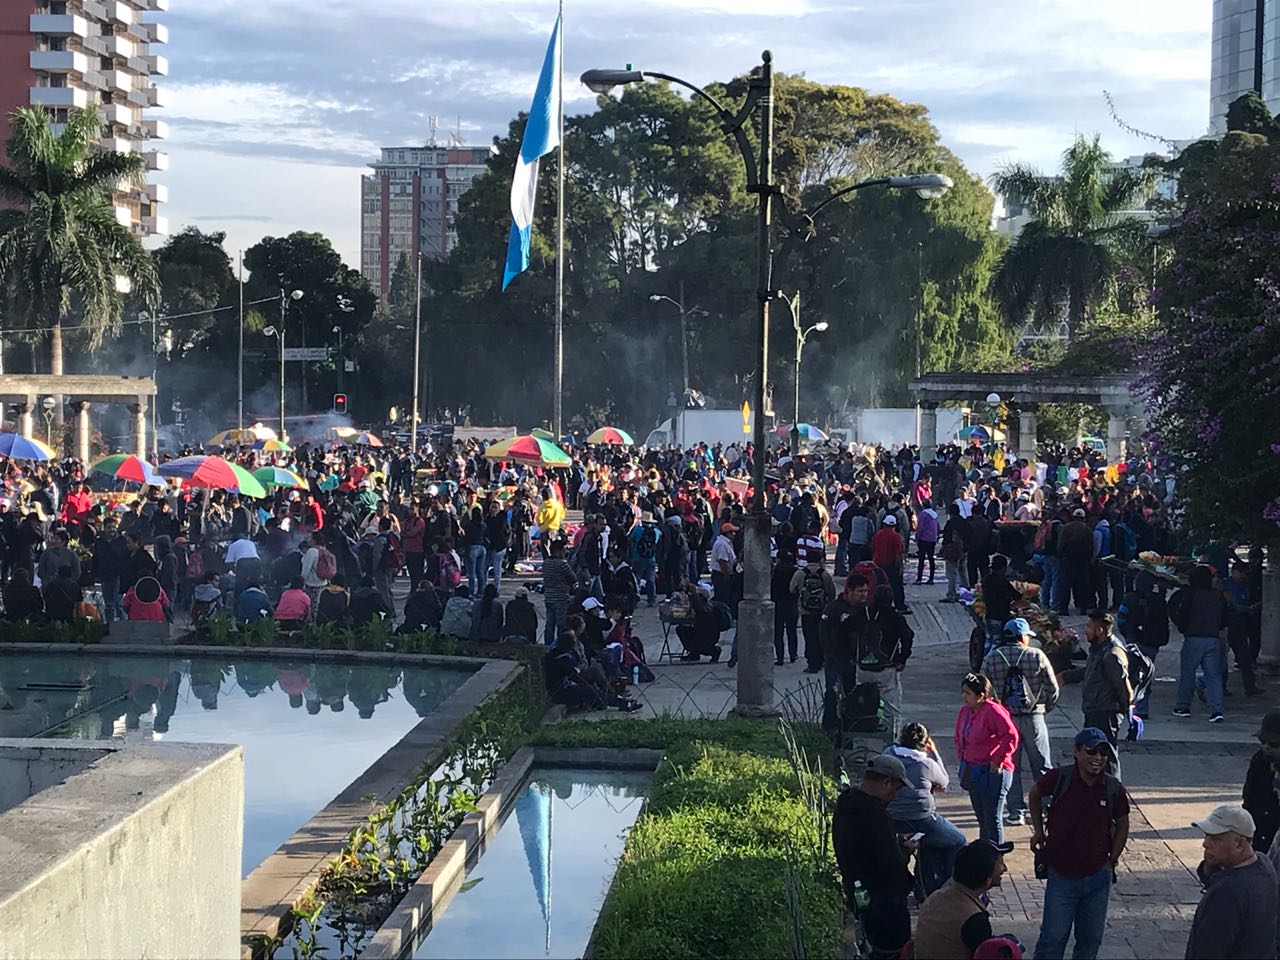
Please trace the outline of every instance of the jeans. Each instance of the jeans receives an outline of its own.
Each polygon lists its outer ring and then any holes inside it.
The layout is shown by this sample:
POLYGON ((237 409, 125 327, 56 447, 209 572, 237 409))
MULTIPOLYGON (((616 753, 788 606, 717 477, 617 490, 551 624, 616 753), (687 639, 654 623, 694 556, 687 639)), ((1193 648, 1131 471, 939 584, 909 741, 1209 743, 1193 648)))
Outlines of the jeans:
POLYGON ((1064 957, 1067 941, 1074 927, 1075 935, 1074 960, 1092 960, 1097 957, 1104 933, 1112 881, 1112 869, 1108 866, 1084 878, 1068 878, 1050 868, 1044 894, 1043 918, 1034 954, 1036 960, 1060 960, 1064 957))
MULTIPOLYGON (((1251 647, 1247 620, 1239 620, 1229 624, 1227 634, 1229 648, 1239 666, 1239 670, 1245 691, 1253 691, 1258 689, 1255 670, 1254 655, 1251 647)), ((1224 659, 1223 665, 1224 687, 1226 682, 1227 664, 1224 659)))
POLYGON ((936 575, 935 557, 937 545, 935 541, 921 541, 917 540, 918 563, 916 582, 922 582, 926 558, 929 566, 929 576, 928 583, 933 583, 936 575))
POLYGON ((419 582, 423 579, 425 564, 425 554, 421 552, 406 552, 405 557, 410 583, 410 592, 416 591, 419 582))
POLYGON ((1207 699, 1211 713, 1223 713, 1222 667, 1218 637, 1188 636, 1183 639, 1175 707, 1189 710, 1194 690, 1197 666, 1204 672, 1207 699))
POLYGON ((947 592, 946 599, 953 600, 957 599, 957 586, 969 588, 966 560, 966 555, 962 553, 959 559, 955 561, 946 561, 947 592))
POLYGON ((563 626, 567 612, 568 601, 545 601, 545 610, 544 642, 548 647, 554 643, 558 635, 559 630, 563 626))
POLYGON ((1012 781, 1012 771, 1005 769, 991 771, 987 765, 973 768, 974 787, 969 790, 971 804, 979 825, 979 839, 988 840, 998 843, 1004 843, 1004 819, 1006 800, 1012 781))
POLYGON ((1062 583, 1063 585, 1061 559, 1055 555, 1036 554, 1035 559, 1044 572, 1040 590, 1040 598, 1042 605, 1056 611, 1060 609, 1062 583))
POLYGON ((801 618, 801 626, 804 639, 804 654, 808 668, 814 673, 822 669, 824 657, 820 639, 821 613, 802 613, 801 618))
POLYGON ((656 563, 654 558, 637 558, 632 559, 630 565, 637 579, 638 584, 643 580, 643 589, 650 607, 656 604, 656 563))
POLYGON ((476 598, 483 589, 487 579, 485 571, 486 547, 482 544, 478 544, 467 547, 465 561, 468 584, 472 597, 476 598))
POLYGON ((1065 614, 1073 594, 1077 608, 1082 613, 1088 612, 1092 607, 1094 598, 1090 572, 1090 561, 1085 559, 1062 558, 1062 565, 1064 582, 1060 599, 1060 605, 1057 609, 1058 614, 1065 614))
POLYGON ((774 637, 775 659, 779 662, 784 661, 784 633, 787 640, 787 650, 793 662, 798 656, 798 642, 797 623, 799 614, 797 601, 793 597, 775 601, 774 620, 774 637))
POLYGON ((933 817, 908 820, 896 820, 898 832, 908 834, 922 833, 917 854, 917 867, 926 895, 940 888, 952 877, 957 853, 968 843, 965 834, 945 817, 935 813, 933 817))
MULTIPOLYGON (((1152 684, 1148 684, 1146 689, 1135 704, 1135 713, 1144 718, 1148 716, 1149 703, 1148 705, 1150 691, 1152 684)), ((1160 648, 1150 646, 1143 644, 1138 644, 1140 650, 1150 658, 1154 667, 1155 661, 1160 648)))
MULTIPOLYGON (((501 549, 486 548, 485 558, 483 562, 485 570, 491 566, 493 571, 493 581, 496 588, 500 593, 504 561, 507 552, 505 548, 501 549)), ((480 588, 483 589, 483 581, 480 588)))
POLYGON ((120 581, 119 577, 107 577, 102 580, 103 610, 103 620, 109 623, 124 619, 121 601, 120 581))
POLYGON ((1011 816, 1022 815, 1026 809, 1021 759, 1025 755, 1032 782, 1038 779, 1052 767, 1050 739, 1044 714, 1025 714, 1012 716, 1020 736, 1018 749, 1014 755, 1014 768, 1011 786, 1008 795, 1008 808, 1011 816))
POLYGON ((840 534, 837 541, 834 560, 834 577, 846 576, 848 569, 849 545, 847 538, 840 534))
POLYGON ((900 611, 906 608, 903 578, 903 568, 901 564, 893 564, 895 565, 879 567, 886 575, 893 594, 894 607, 900 611))

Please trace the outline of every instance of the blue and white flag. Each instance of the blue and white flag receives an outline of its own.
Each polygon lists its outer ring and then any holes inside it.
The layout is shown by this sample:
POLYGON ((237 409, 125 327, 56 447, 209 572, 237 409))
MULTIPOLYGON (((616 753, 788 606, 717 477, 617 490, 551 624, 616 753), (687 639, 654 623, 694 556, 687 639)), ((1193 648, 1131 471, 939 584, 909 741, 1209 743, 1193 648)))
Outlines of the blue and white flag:
POLYGON ((511 207, 513 219, 505 264, 502 288, 506 289, 514 277, 528 268, 531 231, 534 214, 539 159, 560 145, 560 120, 562 57, 560 38, 561 21, 558 16, 548 47, 531 106, 515 170, 511 194, 511 207))

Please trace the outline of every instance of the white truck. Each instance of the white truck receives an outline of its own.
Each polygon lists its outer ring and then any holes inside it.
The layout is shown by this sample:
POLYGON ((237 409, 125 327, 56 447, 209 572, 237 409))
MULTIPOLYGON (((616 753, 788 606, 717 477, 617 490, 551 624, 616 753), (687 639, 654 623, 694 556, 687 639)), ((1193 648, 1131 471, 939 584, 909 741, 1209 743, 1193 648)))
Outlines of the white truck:
POLYGON ((756 413, 752 411, 745 432, 742 410, 736 409, 692 409, 681 411, 674 417, 663 421, 644 439, 644 445, 650 448, 661 447, 678 442, 685 450, 698 443, 729 445, 735 442, 750 441, 750 432, 756 413))
MULTIPOLYGON (((866 408, 858 411, 853 421, 851 441, 860 444, 881 444, 887 447, 897 447, 904 443, 914 444, 916 440, 916 408, 866 408)), ((964 410, 958 407, 938 407, 935 444, 945 444, 951 442, 964 423, 964 410)))

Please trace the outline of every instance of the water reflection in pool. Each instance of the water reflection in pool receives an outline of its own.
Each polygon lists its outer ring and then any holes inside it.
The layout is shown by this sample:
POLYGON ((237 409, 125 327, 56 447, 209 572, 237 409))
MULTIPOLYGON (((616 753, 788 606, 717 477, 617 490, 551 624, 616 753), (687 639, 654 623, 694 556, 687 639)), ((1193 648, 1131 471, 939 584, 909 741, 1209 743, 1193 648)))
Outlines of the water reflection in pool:
POLYGON ((419 960, 468 956, 492 958, 577 958, 584 952, 624 844, 626 832, 634 822, 651 787, 650 774, 605 770, 536 768, 512 812, 478 862, 467 872, 468 885, 454 897, 429 931, 419 931, 420 943, 404 956, 419 960))
POLYGON ((465 681, 471 670, 437 666, 357 665, 282 660, 58 655, 0 657, 0 737, 43 736, 82 739, 169 739, 182 742, 239 743, 245 747, 245 812, 243 870, 247 874, 465 681))

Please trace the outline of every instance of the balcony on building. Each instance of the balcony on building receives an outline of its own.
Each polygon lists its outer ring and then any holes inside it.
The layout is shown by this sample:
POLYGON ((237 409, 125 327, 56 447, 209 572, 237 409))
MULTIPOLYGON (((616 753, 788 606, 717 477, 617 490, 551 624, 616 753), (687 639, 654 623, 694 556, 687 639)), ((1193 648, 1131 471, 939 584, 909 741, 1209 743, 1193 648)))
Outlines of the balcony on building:
POLYGON ((152 213, 141 218, 141 226, 144 234, 153 236, 157 235, 161 236, 168 235, 169 231, 168 218, 158 214, 152 213))
POLYGON ((145 199, 152 204, 163 204, 168 202, 169 194, 167 186, 163 184, 153 183, 148 182, 142 185, 140 192, 145 199))
POLYGON ((134 153, 135 143, 130 139, 122 137, 106 137, 99 141, 103 149, 114 152, 124 154, 134 153))
POLYGON ((88 22, 84 17, 68 14, 31 14, 29 21, 29 30, 33 33, 54 36, 76 36, 84 39, 88 34, 88 22))
POLYGON ((156 76, 167 76, 169 72, 169 63, 167 58, 161 55, 150 55, 141 58, 147 68, 138 72, 156 76))
POLYGON ((139 5, 144 11, 153 12, 168 12, 170 5, 168 0, 139 0, 139 5))
POLYGON ((144 159, 147 171, 164 171, 168 170, 169 164, 168 154, 160 151, 152 150, 141 154, 144 159))
POLYGON ((134 23, 132 32, 144 38, 148 43, 161 44, 167 44, 169 37, 167 26, 159 23, 143 22, 134 23))
POLYGON ((39 86, 31 88, 29 102, 34 106, 72 108, 84 109, 88 104, 88 91, 79 88, 63 86, 57 87, 45 87, 39 86))
POLYGON ((157 108, 164 108, 168 106, 168 97, 162 88, 154 86, 146 86, 137 91, 143 94, 144 102, 145 106, 157 108))
POLYGON ((123 226, 130 227, 135 223, 132 209, 128 206, 120 205, 115 205, 114 210, 117 221, 123 226))
POLYGON ((150 139, 155 139, 164 140, 169 138, 169 127, 168 123, 162 120, 154 119, 148 119, 143 121, 141 125, 143 130, 144 136, 150 139))
POLYGON ((136 16, 136 12, 130 5, 119 0, 104 0, 103 5, 106 9, 107 17, 110 21, 127 27, 134 23, 136 16))
POLYGON ((134 117, 133 109, 126 104, 116 103, 106 103, 99 106, 100 113, 104 122, 124 126, 128 126, 133 123, 134 117))
POLYGON ((29 65, 32 70, 50 73, 76 73, 83 74, 88 70, 89 64, 88 57, 83 53, 67 50, 33 50, 29 56, 29 65))

